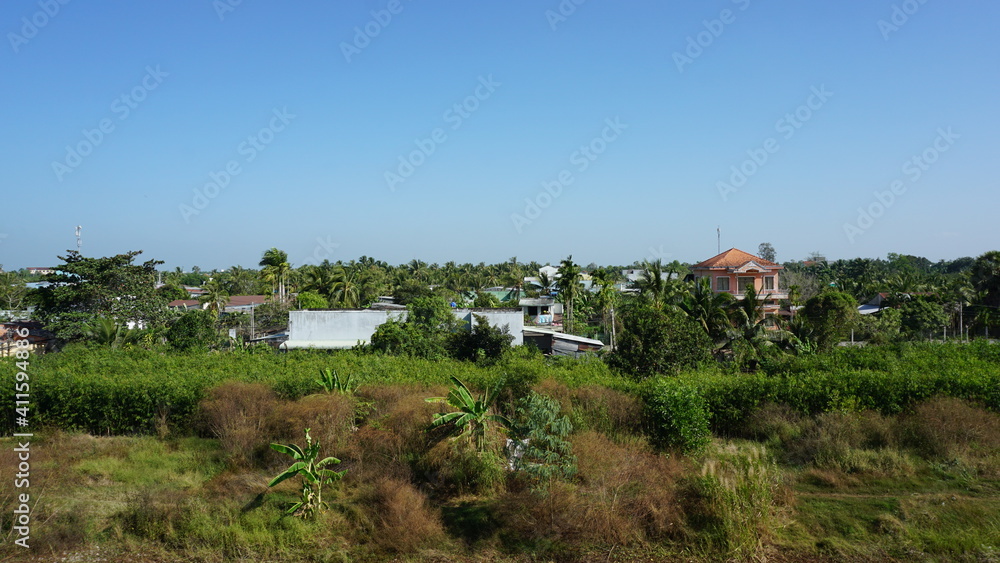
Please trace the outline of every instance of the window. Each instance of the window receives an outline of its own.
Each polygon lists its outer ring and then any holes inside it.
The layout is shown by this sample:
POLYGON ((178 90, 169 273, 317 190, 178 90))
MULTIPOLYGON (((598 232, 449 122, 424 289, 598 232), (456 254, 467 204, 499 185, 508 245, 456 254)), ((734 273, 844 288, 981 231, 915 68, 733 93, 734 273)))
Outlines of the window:
POLYGON ((730 279, 727 277, 717 277, 716 291, 729 291, 729 285, 730 279))
POLYGON ((774 290, 775 288, 774 280, 774 276, 768 276, 764 278, 764 290, 774 290))
POLYGON ((744 292, 747 286, 755 287, 755 282, 753 277, 744 276, 740 276, 738 279, 738 288, 740 292, 744 292))

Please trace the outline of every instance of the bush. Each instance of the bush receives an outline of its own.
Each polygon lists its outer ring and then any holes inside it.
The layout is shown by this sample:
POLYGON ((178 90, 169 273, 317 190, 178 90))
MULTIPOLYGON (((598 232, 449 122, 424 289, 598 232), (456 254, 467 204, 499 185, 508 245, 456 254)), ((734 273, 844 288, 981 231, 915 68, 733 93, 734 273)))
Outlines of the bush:
POLYGON ((211 435, 219 439, 221 448, 228 454, 233 462, 238 464, 247 462, 257 453, 266 450, 270 441, 270 437, 266 430, 267 417, 276 409, 278 403, 274 392, 269 388, 261 384, 228 382, 210 390, 207 397, 200 403, 200 414, 206 428, 211 435))
POLYGON ((1000 453, 1000 414, 986 411, 963 400, 951 398, 936 398, 915 407, 914 411, 902 418, 899 424, 901 443, 926 459, 944 461, 959 460, 988 476, 997 476, 1000 472, 994 461, 1000 453))
POLYGON ((646 307, 637 307, 628 311, 622 318, 623 327, 615 350, 608 358, 610 364, 636 378, 643 379, 659 374, 675 373, 683 368, 694 367, 711 359, 712 344, 705 332, 695 321, 680 312, 646 307))
MULTIPOLYGON (((304 397, 296 401, 281 403, 268 414, 264 436, 269 442, 296 443, 304 428, 309 428, 314 441, 321 444, 326 455, 338 456, 345 447, 354 426, 355 408, 355 398, 340 394, 319 394, 304 397)), ((272 459, 277 459, 276 455, 271 455, 272 459)))
POLYGON ((500 328, 491 326, 485 316, 475 315, 475 326, 468 331, 460 330, 452 334, 449 343, 450 352, 453 358, 461 360, 478 361, 487 364, 493 364, 500 360, 509 347, 514 338, 510 333, 507 326, 500 328))
POLYGON ((763 559, 764 541, 781 485, 780 472, 770 459, 764 446, 752 443, 742 445, 732 444, 713 448, 702 461, 700 475, 688 483, 686 505, 689 523, 697 533, 699 541, 725 554, 727 559, 754 560, 763 559))
POLYGON ((399 553, 410 553, 425 545, 439 543, 444 537, 444 530, 438 513, 430 506, 426 497, 409 482, 391 478, 381 478, 376 481, 370 493, 361 499, 371 513, 371 517, 375 525, 371 538, 375 543, 387 551, 399 553))
POLYGON ((675 447, 688 454, 694 454, 704 449, 712 439, 709 427, 710 413, 702 396, 693 388, 672 379, 661 378, 646 387, 643 394, 645 400, 653 438, 659 445, 666 447, 675 447))
POLYGON ((216 326, 217 320, 217 314, 207 310, 193 310, 185 313, 170 325, 166 333, 167 341, 177 350, 187 350, 204 348, 213 343, 217 336, 216 326))
POLYGON ((587 528, 592 538, 605 543, 629 543, 638 539, 657 542, 669 539, 680 539, 684 534, 684 517, 678 505, 677 490, 678 481, 685 470, 683 464, 674 457, 656 454, 646 443, 634 439, 625 443, 616 443, 604 435, 593 431, 587 431, 573 437, 573 446, 578 458, 580 490, 587 500, 586 514, 587 528))

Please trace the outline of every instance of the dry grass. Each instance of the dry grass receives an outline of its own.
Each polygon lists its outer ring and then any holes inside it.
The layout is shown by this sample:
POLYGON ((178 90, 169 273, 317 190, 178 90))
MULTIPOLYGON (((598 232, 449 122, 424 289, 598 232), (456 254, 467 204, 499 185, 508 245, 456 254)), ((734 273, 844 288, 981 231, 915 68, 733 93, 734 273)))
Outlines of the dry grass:
POLYGON ((554 481, 541 491, 529 489, 527 480, 514 478, 508 492, 498 500, 497 519, 502 525, 504 542, 514 549, 541 550, 540 557, 572 560, 579 554, 574 551, 563 553, 561 549, 591 545, 641 545, 684 536, 684 519, 677 497, 677 482, 685 470, 681 462, 655 453, 642 439, 621 444, 598 432, 586 431, 573 437, 573 450, 578 459, 578 474, 573 482, 554 481))
POLYGON ((374 525, 370 539, 382 548, 390 552, 401 553, 411 553, 422 547, 440 542, 445 536, 439 513, 431 507, 426 496, 414 487, 410 482, 392 478, 383 478, 376 481, 369 494, 364 496, 364 502, 374 525))
POLYGON ((267 445, 266 423, 268 417, 277 406, 278 401, 273 391, 263 384, 230 382, 213 388, 199 406, 199 416, 204 426, 214 437, 218 438, 222 449, 230 456, 231 462, 238 465, 247 463, 267 445))
POLYGON ((616 443, 603 434, 589 431, 574 437, 572 446, 577 457, 581 491, 588 501, 585 514, 587 528, 596 540, 622 543, 641 538, 656 541, 682 535, 683 519, 676 498, 678 481, 686 470, 684 464, 675 458, 657 454, 643 441, 635 440, 629 443, 616 443))
POLYGON ((303 431, 308 428, 313 441, 321 444, 321 454, 338 456, 346 447, 350 435, 354 427, 355 401, 353 397, 336 393, 307 396, 293 402, 281 402, 267 418, 264 438, 286 444, 291 443, 301 444, 304 440, 303 431))
POLYGON ((545 379, 536 386, 536 392, 551 397, 559 402, 563 413, 569 415, 576 430, 594 430, 616 438, 641 434, 644 417, 644 408, 642 402, 638 397, 604 387, 591 385, 571 388, 552 379, 545 379))

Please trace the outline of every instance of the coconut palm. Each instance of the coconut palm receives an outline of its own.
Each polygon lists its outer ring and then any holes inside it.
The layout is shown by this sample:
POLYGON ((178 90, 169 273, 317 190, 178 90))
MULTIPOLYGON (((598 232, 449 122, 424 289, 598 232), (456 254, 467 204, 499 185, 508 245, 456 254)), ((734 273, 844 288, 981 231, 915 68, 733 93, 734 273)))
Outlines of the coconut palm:
POLYGON ((540 293, 544 296, 549 296, 554 285, 555 281, 549 276, 547 272, 542 272, 540 271, 538 275, 538 282, 541 287, 540 293))
POLYGON ((701 278, 692 284, 685 295, 681 298, 680 307, 688 316, 700 324, 711 339, 717 343, 724 338, 731 325, 728 313, 734 300, 733 296, 727 292, 716 292, 712 290, 710 278, 701 278))
POLYGON ((341 307, 346 308, 356 308, 360 306, 360 284, 356 272, 342 266, 338 266, 334 268, 332 275, 331 296, 331 301, 341 307))
POLYGON ((223 278, 227 292, 231 295, 249 295, 256 294, 258 288, 258 284, 254 271, 238 266, 232 266, 223 278))
POLYGON ((559 295, 564 305, 566 311, 565 315, 564 330, 568 333, 572 333, 574 328, 574 314, 573 307, 575 302, 579 297, 581 290, 580 281, 582 277, 582 273, 580 267, 572 261, 572 255, 570 255, 562 261, 558 270, 558 279, 555 283, 559 289, 559 295))
POLYGON ((287 253, 274 247, 265 251, 259 264, 263 269, 261 272, 264 280, 272 284, 272 287, 276 289, 279 301, 284 301, 286 297, 286 285, 291 270, 291 266, 287 260, 287 253))
POLYGON ((229 301, 229 293, 224 285, 220 282, 218 278, 214 278, 203 284, 204 293, 197 299, 201 304, 205 305, 205 309, 211 311, 215 312, 216 316, 219 316, 229 301))

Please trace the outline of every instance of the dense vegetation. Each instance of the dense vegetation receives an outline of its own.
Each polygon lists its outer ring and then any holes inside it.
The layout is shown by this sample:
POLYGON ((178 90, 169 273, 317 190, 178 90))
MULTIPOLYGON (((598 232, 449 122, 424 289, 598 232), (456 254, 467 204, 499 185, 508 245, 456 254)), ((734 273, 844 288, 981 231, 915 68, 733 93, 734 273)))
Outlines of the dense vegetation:
MULTIPOLYGON (((888 347, 840 348, 828 354, 769 358, 754 373, 713 365, 645 379, 624 377, 598 359, 554 360, 518 348, 493 361, 434 360, 360 352, 183 352, 74 345, 32 361, 33 420, 43 428, 33 446, 34 473, 47 496, 36 505, 37 546, 90 559, 133 551, 139 560, 381 560, 395 556, 417 560, 632 560, 644 558, 831 559, 989 558, 1000 541, 1000 522, 991 516, 1000 505, 1000 347, 983 341, 966 344, 905 343, 888 347), (330 508, 309 520, 283 514, 299 494, 292 479, 268 491, 266 484, 289 464, 267 445, 300 443, 306 427, 325 456, 337 456, 343 477, 322 493, 330 508), (438 413, 469 412, 468 426, 451 427, 456 416, 431 428, 438 413), (467 399, 427 402, 456 389, 454 378, 470 387, 467 399), (508 463, 507 435, 529 446, 508 463)), ((1 385, 13 386, 13 366, 4 360, 1 385)), ((5 484, 4 519, 11 514, 9 483, 5 484)))
MULTIPOLYGON (((915 257, 890 255, 889 260, 788 263, 789 305, 805 305, 791 323, 763 314, 763 300, 749 287, 739 298, 714 292, 704 281, 683 281, 684 264, 647 262, 631 293, 619 291, 617 268, 580 267, 569 257, 560 263, 558 279, 523 280, 538 264, 388 266, 373 260, 292 268, 283 252, 270 248, 255 271, 235 267, 226 273, 173 272, 156 295, 129 296, 148 290, 155 262, 131 265, 136 252, 100 260, 69 255, 58 285, 27 294, 10 283, 6 299, 38 302, 43 320, 60 336, 61 351, 31 358, 32 488, 46 492, 33 508, 33 544, 52 558, 163 560, 618 560, 657 559, 784 560, 992 560, 1000 540, 1000 347, 987 339, 932 341, 931 336, 960 328, 995 326, 1000 296, 1000 253, 936 264, 915 257), (283 325, 290 307, 360 306, 389 291, 410 309, 405 321, 383 323, 368 346, 337 352, 296 351, 283 353, 222 338, 223 328, 246 329, 244 317, 220 314, 230 294, 265 292, 275 296, 256 313, 257 330, 283 325), (458 328, 449 301, 492 308, 522 295, 555 294, 564 303, 566 331, 617 337, 614 352, 579 359, 547 358, 530 347, 509 348, 510 335, 478 318, 468 330, 458 328), (170 316, 162 306, 182 282, 202 284, 205 310, 170 316), (890 309, 860 318, 857 303, 884 289, 890 309), (837 346, 855 333, 866 347, 837 346), (583 290, 583 271, 589 271, 594 290, 583 290)), ((0 523, 10 529, 14 497, 9 481, 0 487, 0 523)), ((0 394, 4 431, 15 431, 15 396, 0 394)), ((0 360, 0 385, 13 390, 19 366, 11 358, 0 360)), ((4 448, 0 461, 16 466, 13 448, 4 448)), ((0 555, 23 556, 7 545, 0 555)))

